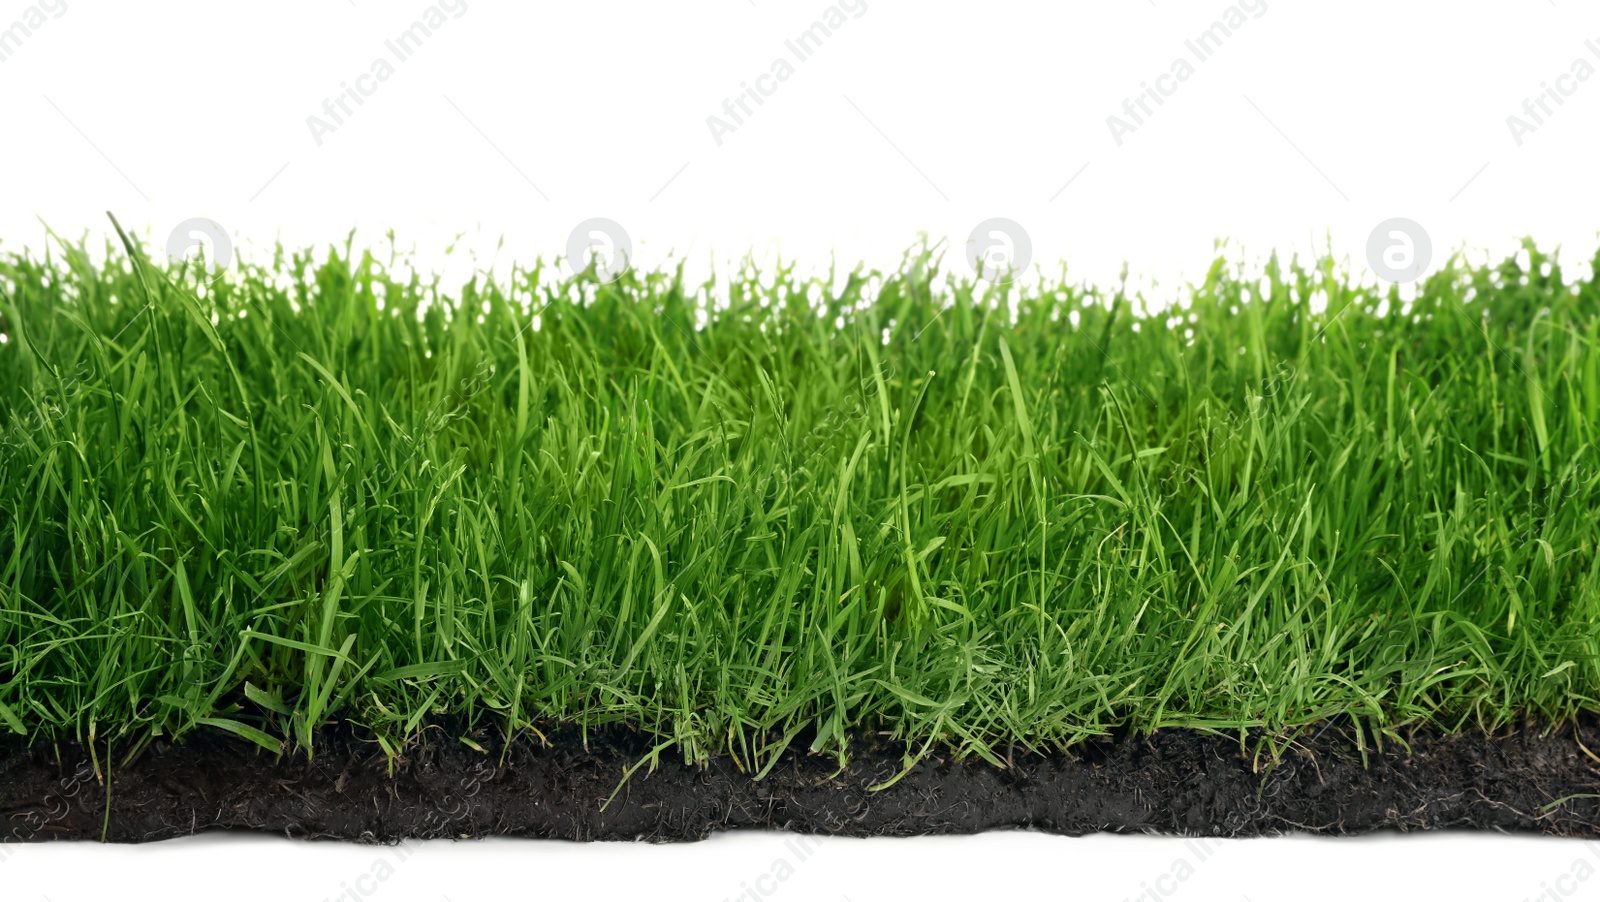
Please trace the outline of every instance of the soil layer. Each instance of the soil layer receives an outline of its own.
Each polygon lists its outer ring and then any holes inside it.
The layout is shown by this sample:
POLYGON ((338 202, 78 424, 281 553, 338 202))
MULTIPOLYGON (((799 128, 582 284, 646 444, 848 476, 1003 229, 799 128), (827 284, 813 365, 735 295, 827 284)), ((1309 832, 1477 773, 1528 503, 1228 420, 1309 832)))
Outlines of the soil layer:
POLYGON ((1276 754, 1254 740, 1179 729, 1087 741, 1050 756, 1013 751, 1005 766, 932 754, 887 788, 868 790, 902 772, 904 745, 858 737, 842 772, 835 758, 790 751, 760 780, 724 756, 694 767, 666 753, 622 779, 656 747, 648 737, 619 729, 521 734, 508 744, 490 730, 462 734, 436 725, 393 761, 352 727, 331 727, 317 739, 315 757, 270 754, 223 734, 194 735, 181 743, 151 743, 130 761, 120 749, 106 781, 107 749, 66 743, 0 746, 0 808, 5 840, 102 839, 115 842, 150 841, 221 828, 266 831, 301 837, 387 842, 413 837, 517 835, 578 840, 694 840, 725 829, 768 828, 834 835, 905 835, 1023 828, 1072 835, 1104 831, 1240 836, 1296 832, 1347 834, 1386 829, 1470 828, 1600 836, 1600 758, 1600 721, 1588 719, 1552 730, 1529 724, 1495 735, 1414 730, 1361 751, 1350 728, 1334 721, 1305 731, 1276 754))

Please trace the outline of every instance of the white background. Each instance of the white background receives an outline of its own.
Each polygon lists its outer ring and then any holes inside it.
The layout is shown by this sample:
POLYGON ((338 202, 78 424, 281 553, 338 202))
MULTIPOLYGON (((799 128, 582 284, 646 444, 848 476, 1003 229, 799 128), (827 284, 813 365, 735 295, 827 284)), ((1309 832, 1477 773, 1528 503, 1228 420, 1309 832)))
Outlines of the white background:
MULTIPOLYGON (((306 119, 370 68, 427 4, 347 0, 240 4, 58 0, 39 29, 5 46, 0 69, 0 247, 43 251, 46 230, 103 241, 108 208, 159 247, 177 223, 201 215, 223 224, 244 256, 263 260, 275 242, 384 244, 387 229, 427 268, 450 273, 560 253, 577 222, 602 215, 627 227, 640 266, 685 256, 699 270, 743 257, 892 265, 920 233, 960 243, 980 220, 1006 216, 1027 228, 1036 264, 1104 284, 1126 263, 1155 296, 1205 272, 1219 238, 1247 262, 1278 251, 1335 254, 1365 279, 1367 234, 1381 221, 1402 215, 1427 227, 1438 264, 1451 253, 1499 257, 1531 235, 1587 274, 1600 208, 1600 77, 1562 82, 1573 93, 1518 144, 1506 120, 1582 58, 1600 68, 1600 10, 1581 0, 1418 2, 1268 0, 1119 146, 1106 121, 1173 63, 1229 4, 1164 0, 1080 3, 868 0, 735 130, 715 141, 706 119, 773 65, 828 4, 771 0, 565 4, 468 1, 333 131, 315 139, 306 119)), ((1476 835, 1230 842, 1204 862, 1178 839, 993 834, 974 838, 828 842, 768 899, 1017 897, 1158 898, 1264 900, 1412 894, 1475 899, 1600 898, 1600 882, 1557 882, 1591 844, 1476 835), (1157 884, 1180 857, 1196 865, 1192 880, 1157 884)), ((469 900, 487 897, 734 898, 786 854, 783 836, 746 834, 678 848, 510 842, 431 844, 413 854, 371 898, 469 900)), ((334 899, 389 851, 258 838, 208 837, 141 848, 6 847, 0 857, 5 900, 212 895, 240 899, 334 899)), ((28 16, 29 3, 0 0, 0 32, 28 16)))

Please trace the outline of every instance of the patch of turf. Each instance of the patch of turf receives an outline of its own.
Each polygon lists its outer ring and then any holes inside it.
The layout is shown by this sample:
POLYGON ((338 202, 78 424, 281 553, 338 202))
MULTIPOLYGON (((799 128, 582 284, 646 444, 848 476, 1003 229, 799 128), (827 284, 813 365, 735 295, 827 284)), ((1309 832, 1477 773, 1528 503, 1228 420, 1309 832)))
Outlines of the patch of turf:
POLYGON ((80 245, 0 258, 0 721, 16 732, 135 744, 207 727, 311 752, 317 727, 335 717, 370 727, 392 754, 432 716, 523 725, 627 723, 692 761, 728 753, 758 769, 800 734, 839 755, 864 730, 995 760, 1008 742, 1045 750, 1122 727, 1265 728, 1278 734, 1338 715, 1380 735, 1408 722, 1457 728, 1594 711, 1600 682, 1595 430, 1600 421, 1600 257, 1587 281, 1571 282, 1535 248, 1496 267, 1453 264, 1421 284, 1414 300, 1360 285, 1328 260, 1243 275, 1220 260, 1176 309, 1136 316, 1137 299, 1055 278, 1028 290, 960 279, 922 248, 898 270, 805 281, 785 267, 695 286, 675 270, 566 278, 547 263, 447 290, 358 252, 286 253, 211 283, 118 248, 100 265, 80 245))

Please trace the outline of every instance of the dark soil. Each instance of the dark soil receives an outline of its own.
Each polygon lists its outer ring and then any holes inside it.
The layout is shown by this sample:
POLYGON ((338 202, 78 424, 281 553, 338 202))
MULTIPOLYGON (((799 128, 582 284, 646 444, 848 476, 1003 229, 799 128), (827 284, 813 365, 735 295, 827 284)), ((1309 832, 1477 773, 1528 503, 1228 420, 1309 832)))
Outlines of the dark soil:
POLYGON ((692 840, 733 828, 776 828, 817 834, 902 835, 1026 828, 1071 835, 1103 831, 1239 836, 1301 831, 1344 835, 1382 829, 1472 828, 1600 837, 1600 798, 1600 764, 1586 749, 1600 749, 1600 721, 1591 719, 1551 730, 1529 725, 1498 735, 1417 730, 1405 735, 1410 751, 1391 740, 1363 756, 1351 730, 1336 721, 1305 731, 1273 761, 1269 746, 1179 728, 1086 742, 1051 756, 1015 752, 1006 767, 933 755, 888 789, 866 789, 900 773, 904 745, 857 737, 850 765, 839 773, 835 759, 791 751, 760 781, 725 757, 695 768, 663 753, 657 768, 641 767, 605 806, 626 771, 652 751, 649 738, 622 730, 548 733, 548 744, 522 733, 509 747, 490 730, 473 731, 474 750, 447 728, 432 726, 391 765, 378 746, 347 726, 331 728, 318 739, 316 756, 273 756, 228 735, 193 735, 181 744, 155 743, 111 771, 107 788, 105 749, 66 744, 0 747, 0 815, 7 840, 96 839, 135 843, 224 828, 373 842, 419 837, 470 837, 503 834, 584 840, 692 840))

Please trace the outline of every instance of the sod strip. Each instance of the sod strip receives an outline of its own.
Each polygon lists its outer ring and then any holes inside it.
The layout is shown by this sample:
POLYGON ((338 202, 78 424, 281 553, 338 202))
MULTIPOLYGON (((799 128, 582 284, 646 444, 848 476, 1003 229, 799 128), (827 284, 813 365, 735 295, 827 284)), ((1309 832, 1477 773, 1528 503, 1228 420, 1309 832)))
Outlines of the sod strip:
MULTIPOLYGON (((107 838, 144 762, 200 753, 260 777, 264 805, 278 774, 407 767, 438 744, 491 747, 475 735, 614 736, 614 746, 551 741, 549 755, 588 749, 605 763, 605 793, 570 803, 596 806, 621 788, 726 773, 728 797, 760 799, 786 767, 861 775, 882 794, 934 766, 973 775, 972 794, 1023 765, 1069 768, 1097 743, 1116 742, 1110 766, 1130 768, 1153 737, 1208 750, 1228 785, 1261 780, 1262 764, 1321 734, 1329 759, 1373 767, 1373 788, 1412 765, 1414 736, 1519 762, 1495 779, 1448 767, 1394 798, 1429 806, 1475 792, 1521 819, 1481 824, 1577 832, 1588 822, 1598 763, 1574 725, 1600 708, 1596 423, 1600 423, 1600 257, 1574 278, 1532 246, 1498 266, 1452 263, 1406 290, 1364 284, 1331 261, 1217 264, 1169 310, 1060 276, 991 283, 948 271, 934 249, 915 248, 897 269, 804 277, 785 264, 686 284, 682 268, 577 273, 544 261, 448 287, 371 251, 280 252, 269 262, 215 274, 156 262, 128 237, 99 255, 71 243, 0 255, 0 722, 16 744, 4 777, 91 760, 107 838), (1487 750, 1549 742, 1547 759, 1487 750), (1546 759, 1570 769, 1542 780, 1546 759)), ((1211 831, 1238 831, 1252 804, 1195 808, 1211 831)), ((1196 829, 1185 819, 1107 814, 1106 828, 1196 829)), ((402 836, 418 823, 384 814, 341 835, 402 836)), ((637 835, 697 835, 713 821, 680 830, 665 804, 637 835)), ((1154 776, 1149 811, 1177 812, 1185 789, 1154 776)), ((1306 827, 1376 826, 1382 818, 1307 812, 1306 827)), ((1395 824, 1474 823, 1456 809, 1395 824)), ((1047 823, 1012 812, 983 823, 1047 823)), ((1320 792, 1360 794, 1355 777, 1320 792)), ((23 795, 8 810, 47 810, 23 795)))

